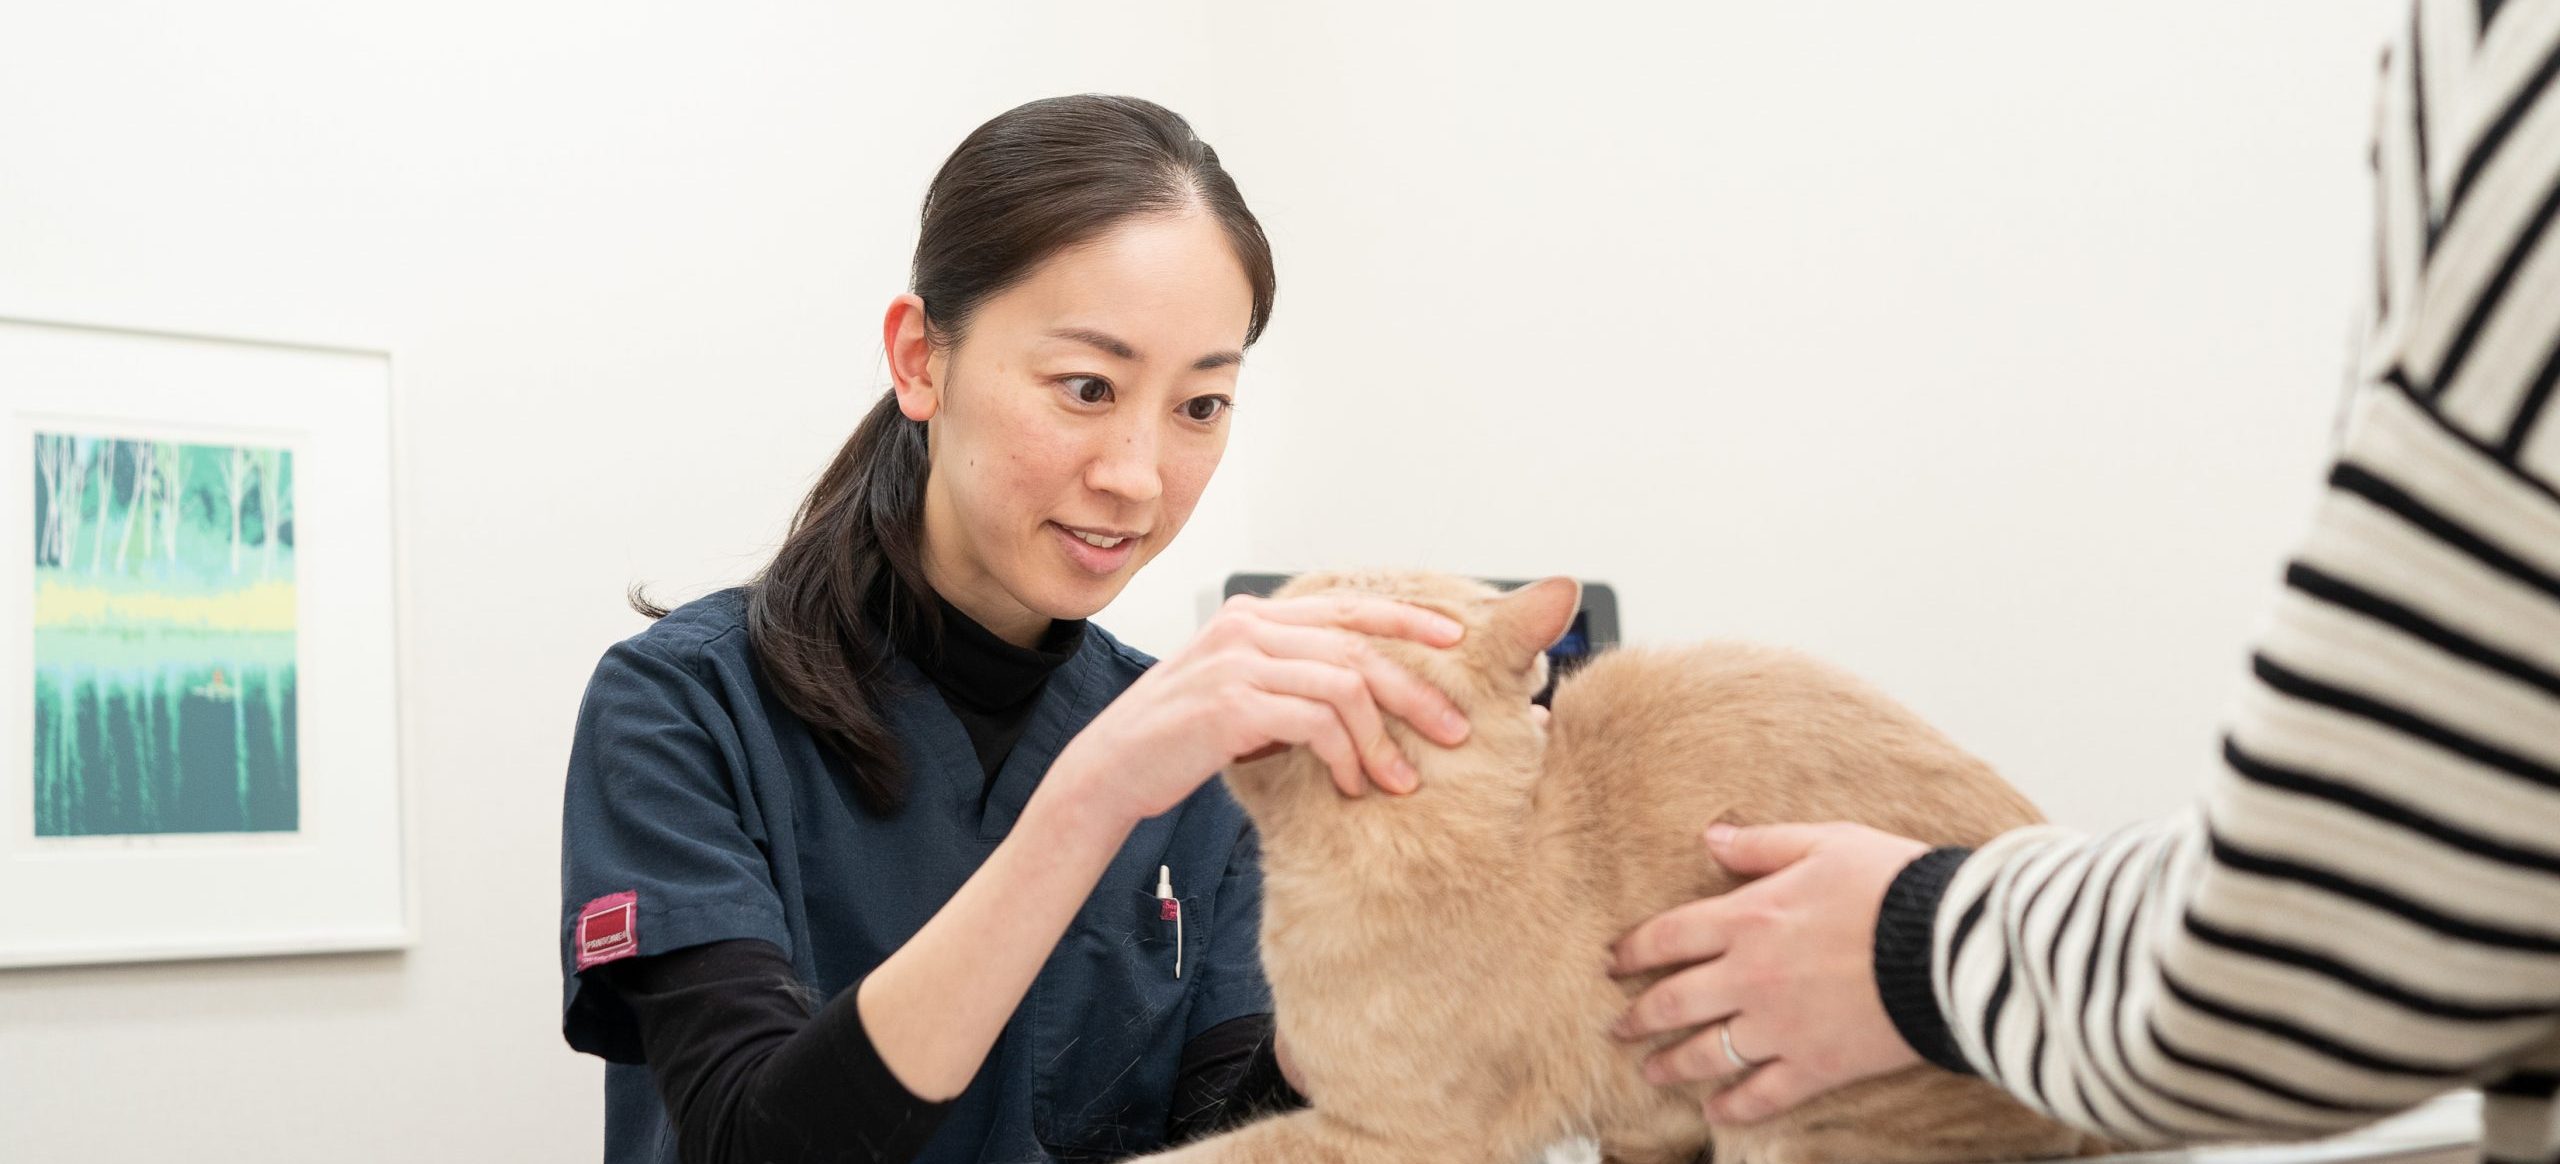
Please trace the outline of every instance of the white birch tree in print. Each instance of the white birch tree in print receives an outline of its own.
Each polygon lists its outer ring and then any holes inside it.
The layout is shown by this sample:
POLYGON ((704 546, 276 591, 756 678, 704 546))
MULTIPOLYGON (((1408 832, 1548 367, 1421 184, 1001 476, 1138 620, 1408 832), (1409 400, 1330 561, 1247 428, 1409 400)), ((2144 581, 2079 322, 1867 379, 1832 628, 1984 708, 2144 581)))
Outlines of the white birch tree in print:
POLYGON ((72 446, 70 457, 73 468, 68 517, 71 526, 66 532, 63 564, 66 570, 75 564, 78 537, 84 517, 83 505, 87 495, 90 477, 89 462, 83 458, 82 442, 77 438, 70 438, 72 446))
POLYGON ((239 559, 241 512, 245 498, 252 458, 250 449, 234 446, 229 448, 222 464, 223 481, 228 495, 230 522, 230 572, 235 575, 239 572, 239 559))
POLYGON ((160 442, 154 460, 160 466, 162 543, 165 563, 174 567, 178 559, 178 536, 181 524, 185 494, 185 464, 180 445, 174 442, 160 442))
POLYGON ((37 564, 42 565, 58 562, 60 558, 58 546, 62 526, 61 507, 64 495, 66 469, 60 465, 60 441, 38 434, 35 438, 35 454, 40 485, 46 506, 42 524, 38 531, 37 564))
POLYGON ((53 563, 64 570, 72 568, 87 480, 86 466, 82 463, 77 438, 57 436, 57 470, 62 487, 54 508, 57 535, 53 553, 53 563))
POLYGON ((95 443, 100 452, 94 459, 98 476, 97 492, 98 500, 97 516, 93 526, 90 571, 94 576, 103 569, 104 538, 108 522, 113 492, 113 467, 115 450, 119 447, 119 442, 101 441, 95 443))
POLYGON ((137 531, 141 532, 145 540, 144 553, 147 562, 149 553, 148 536, 151 525, 145 518, 149 500, 154 494, 148 491, 153 475, 156 446, 149 443, 135 442, 131 454, 135 472, 130 492, 125 529, 118 542, 116 568, 119 575, 125 572, 137 531))
POLYGON ((261 574, 262 579, 273 577, 280 520, 281 449, 261 449, 256 452, 263 539, 261 574))

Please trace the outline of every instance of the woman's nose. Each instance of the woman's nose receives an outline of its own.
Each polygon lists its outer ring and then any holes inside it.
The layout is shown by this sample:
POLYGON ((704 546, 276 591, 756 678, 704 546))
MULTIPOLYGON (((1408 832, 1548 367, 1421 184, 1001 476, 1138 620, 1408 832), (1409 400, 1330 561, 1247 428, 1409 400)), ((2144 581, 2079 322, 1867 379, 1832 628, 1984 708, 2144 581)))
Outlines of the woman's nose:
POLYGON ((1159 447, 1153 427, 1142 424, 1116 427, 1105 437, 1089 463, 1086 478, 1088 487, 1135 502, 1154 501, 1162 493, 1162 476, 1159 460, 1159 447))

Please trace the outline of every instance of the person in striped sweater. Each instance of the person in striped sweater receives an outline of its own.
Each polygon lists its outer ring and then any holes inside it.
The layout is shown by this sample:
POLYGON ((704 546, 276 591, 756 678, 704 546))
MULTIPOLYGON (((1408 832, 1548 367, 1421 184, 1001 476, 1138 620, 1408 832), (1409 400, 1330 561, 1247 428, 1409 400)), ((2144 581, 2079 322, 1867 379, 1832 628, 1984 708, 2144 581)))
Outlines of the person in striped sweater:
POLYGON ((2348 1129, 2458 1087, 2484 1089, 2486 1154, 2495 1162, 2560 1160, 2560 552, 2560 419, 2547 423, 2560 352, 2560 0, 2418 0, 2384 54, 2373 157, 2378 287, 2329 487, 2287 576, 2201 805, 2183 816, 2093 837, 2044 826, 2008 834, 1976 851, 1941 850, 1841 823, 1713 830, 1713 856, 1756 880, 1735 893, 1672 910, 1629 933, 1616 950, 1622 972, 1678 967, 1631 1006, 1631 1038, 1698 1028, 1648 1061, 1656 1080, 1734 1080, 1708 1104, 1711 1120, 1751 1123, 1839 1085, 1926 1060, 1986 1077, 2053 1117, 2134 1146, 2307 1137, 2348 1129))

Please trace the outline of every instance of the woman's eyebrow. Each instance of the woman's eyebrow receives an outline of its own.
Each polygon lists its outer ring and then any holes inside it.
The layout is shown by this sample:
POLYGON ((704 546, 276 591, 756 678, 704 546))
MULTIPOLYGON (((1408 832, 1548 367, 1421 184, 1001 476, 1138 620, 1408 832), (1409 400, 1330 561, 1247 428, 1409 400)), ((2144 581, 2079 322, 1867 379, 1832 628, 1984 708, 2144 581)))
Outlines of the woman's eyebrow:
POLYGON ((1140 357, 1134 348, 1124 341, 1101 331, 1081 328, 1064 328, 1052 330, 1047 334, 1051 337, 1083 343, 1101 350, 1121 360, 1138 361, 1140 357))
MULTIPOLYGON (((1087 328, 1059 328, 1047 333, 1049 337, 1086 344, 1124 361, 1143 362, 1143 358, 1131 345, 1107 333, 1087 328)), ((1210 353, 1194 361, 1191 366, 1195 370, 1204 371, 1241 364, 1243 357, 1241 350, 1230 349, 1210 353)))

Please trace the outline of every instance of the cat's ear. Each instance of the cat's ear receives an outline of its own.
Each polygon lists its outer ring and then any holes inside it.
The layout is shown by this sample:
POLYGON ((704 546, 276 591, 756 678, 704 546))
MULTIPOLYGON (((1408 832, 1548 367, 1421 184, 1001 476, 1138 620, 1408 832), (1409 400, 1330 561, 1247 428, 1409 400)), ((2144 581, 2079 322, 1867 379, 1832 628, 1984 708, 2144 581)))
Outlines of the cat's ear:
POLYGON ((1580 605, 1580 586, 1573 578, 1558 576, 1535 582, 1488 600, 1490 629, 1505 662, 1516 669, 1525 669, 1568 630, 1580 605))

